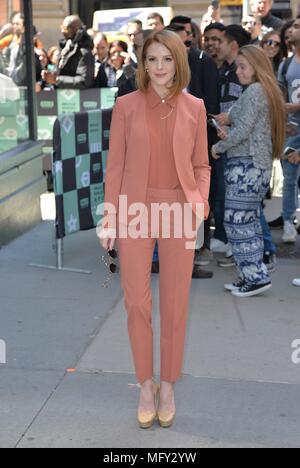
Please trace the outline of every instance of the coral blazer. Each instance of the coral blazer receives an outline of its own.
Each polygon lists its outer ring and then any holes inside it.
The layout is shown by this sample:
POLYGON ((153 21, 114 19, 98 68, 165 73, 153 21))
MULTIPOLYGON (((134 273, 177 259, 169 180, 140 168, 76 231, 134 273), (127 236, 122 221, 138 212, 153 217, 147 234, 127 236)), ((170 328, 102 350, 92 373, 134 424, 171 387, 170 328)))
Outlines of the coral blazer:
MULTIPOLYGON (((110 134, 109 150, 105 180, 105 192, 104 215, 106 203, 113 204, 118 214, 119 195, 128 195, 128 207, 133 203, 146 203, 146 197, 150 156, 150 140, 146 117, 146 97, 140 90, 117 99, 113 112, 110 134)), ((207 219, 209 212, 209 206, 208 202, 210 187, 210 177, 211 169, 209 164, 207 134, 207 119, 205 107, 203 101, 189 94, 183 92, 178 96, 176 121, 174 130, 173 147, 176 167, 179 179, 187 200, 192 204, 193 211, 196 212, 194 203, 204 203, 204 215, 207 219)), ((107 215, 103 220, 103 228, 107 219, 107 215)), ((128 223, 133 221, 128 215, 128 223)))

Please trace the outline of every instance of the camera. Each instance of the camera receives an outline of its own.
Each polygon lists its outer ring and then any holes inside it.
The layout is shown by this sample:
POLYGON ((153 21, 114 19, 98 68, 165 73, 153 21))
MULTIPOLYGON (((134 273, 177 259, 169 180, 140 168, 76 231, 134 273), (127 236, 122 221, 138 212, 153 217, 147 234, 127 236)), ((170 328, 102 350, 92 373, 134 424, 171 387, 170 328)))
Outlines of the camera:
POLYGON ((220 5, 220 4, 219 0, 212 0, 211 5, 214 9, 218 9, 220 5))

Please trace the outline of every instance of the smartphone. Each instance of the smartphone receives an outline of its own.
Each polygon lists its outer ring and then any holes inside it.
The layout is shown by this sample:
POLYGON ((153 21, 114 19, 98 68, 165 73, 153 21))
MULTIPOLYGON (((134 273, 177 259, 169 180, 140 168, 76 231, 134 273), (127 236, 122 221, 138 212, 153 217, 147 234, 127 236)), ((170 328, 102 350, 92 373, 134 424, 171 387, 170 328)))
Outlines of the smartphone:
POLYGON ((215 118, 210 118, 209 117, 208 124, 214 128, 218 131, 221 131, 222 129, 220 125, 218 123, 215 118))
POLYGON ((299 123, 295 121, 291 121, 287 123, 287 131, 291 132, 295 132, 296 135, 299 131, 299 127, 300 129, 299 123))
POLYGON ((290 154, 291 154, 297 151, 295 148, 287 147, 286 147, 284 152, 283 155, 284 156, 283 159, 286 160, 289 158, 290 154))

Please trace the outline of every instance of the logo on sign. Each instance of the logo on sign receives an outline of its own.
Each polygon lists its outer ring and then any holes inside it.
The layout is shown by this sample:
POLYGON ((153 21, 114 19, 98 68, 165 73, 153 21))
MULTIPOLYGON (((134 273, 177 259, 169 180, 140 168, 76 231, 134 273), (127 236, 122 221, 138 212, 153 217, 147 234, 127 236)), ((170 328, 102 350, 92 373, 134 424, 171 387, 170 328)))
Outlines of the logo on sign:
POLYGON ((87 134, 78 134, 77 136, 77 140, 78 144, 85 144, 87 141, 87 134))
POLYGON ((97 109, 98 105, 99 104, 95 101, 86 101, 85 103, 84 101, 83 107, 86 109, 97 109))
POLYGON ((82 199, 80 201, 80 205, 81 209, 85 209, 88 208, 90 203, 89 204, 89 199, 87 198, 82 199))
POLYGON ((44 109, 53 109, 54 107, 54 102, 52 101, 43 101, 40 103, 40 107, 44 109))

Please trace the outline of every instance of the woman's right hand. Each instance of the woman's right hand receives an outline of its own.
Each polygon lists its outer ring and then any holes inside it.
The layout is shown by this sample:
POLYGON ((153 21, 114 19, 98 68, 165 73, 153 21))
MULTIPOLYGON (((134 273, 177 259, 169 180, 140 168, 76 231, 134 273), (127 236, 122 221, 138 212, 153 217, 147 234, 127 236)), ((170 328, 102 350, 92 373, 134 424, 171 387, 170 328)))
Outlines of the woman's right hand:
POLYGON ((116 240, 115 230, 107 228, 108 229, 101 229, 98 234, 101 246, 107 251, 109 251, 113 250, 116 240))
POLYGON ((219 138, 223 140, 226 140, 228 136, 227 129, 225 127, 221 127, 219 131, 218 129, 217 135, 218 133, 219 138))

